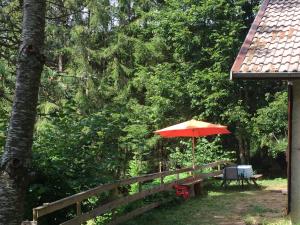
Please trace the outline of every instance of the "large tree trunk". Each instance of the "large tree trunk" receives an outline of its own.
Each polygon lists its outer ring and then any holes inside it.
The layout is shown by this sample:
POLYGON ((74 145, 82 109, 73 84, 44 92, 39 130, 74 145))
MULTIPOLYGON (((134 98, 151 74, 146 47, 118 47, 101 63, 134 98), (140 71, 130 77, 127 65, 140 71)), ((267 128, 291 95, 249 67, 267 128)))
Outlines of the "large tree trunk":
POLYGON ((246 138, 246 132, 242 126, 243 125, 239 122, 237 122, 236 125, 237 131, 236 129, 235 136, 236 137, 238 144, 238 150, 237 154, 239 161, 240 164, 248 164, 250 161, 250 151, 247 139, 246 138))
POLYGON ((239 158, 240 164, 246 164, 246 151, 243 140, 242 136, 239 134, 237 134, 236 137, 238 141, 238 148, 239 158))
POLYGON ((240 129, 235 135, 238 142, 238 154, 237 154, 239 158, 239 163, 242 164, 249 164, 250 160, 250 151, 247 140, 246 139, 243 135, 241 130, 240 129))
POLYGON ((22 220, 23 214, 24 197, 26 192, 28 176, 28 171, 31 161, 31 150, 33 139, 33 133, 36 116, 36 109, 38 98, 38 94, 40 82, 40 78, 45 60, 43 54, 45 18, 45 0, 24 0, 23 7, 22 42, 19 51, 19 55, 17 67, 17 73, 15 94, 12 112, 4 153, 1 160, 0 175, 0 225, 20 225, 22 220))

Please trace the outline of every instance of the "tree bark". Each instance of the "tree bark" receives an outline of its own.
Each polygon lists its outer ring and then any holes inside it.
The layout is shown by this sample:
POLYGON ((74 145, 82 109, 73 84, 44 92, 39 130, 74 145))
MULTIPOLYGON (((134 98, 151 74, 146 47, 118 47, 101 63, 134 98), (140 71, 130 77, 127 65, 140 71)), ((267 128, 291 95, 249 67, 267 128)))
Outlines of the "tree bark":
POLYGON ((58 70, 59 72, 63 72, 63 56, 61 52, 58 57, 58 70))
POLYGON ((246 164, 246 150, 245 148, 243 139, 240 133, 239 133, 235 135, 237 136, 236 137, 238 142, 238 148, 239 158, 240 164, 246 164))
POLYGON ((0 166, 0 225, 20 225, 23 218, 24 204, 24 199, 28 183, 28 172, 31 161, 31 151, 33 139, 33 134, 36 115, 36 111, 41 74, 43 69, 44 61, 43 51, 44 43, 45 12, 46 4, 45 0, 24 0, 23 7, 22 40, 19 51, 16 82, 15 94, 12 112, 7 137, 4 153, 2 156, 0 166))

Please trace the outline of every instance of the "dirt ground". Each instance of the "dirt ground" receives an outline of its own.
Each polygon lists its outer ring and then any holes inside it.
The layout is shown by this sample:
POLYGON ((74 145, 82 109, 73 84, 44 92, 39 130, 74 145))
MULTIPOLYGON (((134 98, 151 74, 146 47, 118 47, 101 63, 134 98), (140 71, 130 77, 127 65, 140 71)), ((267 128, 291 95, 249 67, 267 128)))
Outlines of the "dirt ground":
POLYGON ((283 184, 283 186, 276 186, 275 188, 267 187, 266 189, 253 192, 253 194, 249 194, 241 199, 236 199, 235 203, 231 204, 231 209, 229 214, 221 216, 215 216, 214 219, 218 225, 253 225, 268 224, 274 222, 275 224, 278 219, 282 218, 286 215, 287 205, 287 195, 280 190, 286 190, 286 188, 283 184))
POLYGON ((261 189, 255 190, 246 191, 247 195, 243 195, 242 192, 238 194, 238 197, 232 199, 232 201, 227 205, 230 205, 230 213, 226 213, 222 215, 218 216, 214 216, 215 223, 219 225, 249 225, 272 224, 288 224, 287 220, 284 219, 287 213, 287 186, 286 182, 278 182, 273 183, 271 182, 261 186, 261 189))

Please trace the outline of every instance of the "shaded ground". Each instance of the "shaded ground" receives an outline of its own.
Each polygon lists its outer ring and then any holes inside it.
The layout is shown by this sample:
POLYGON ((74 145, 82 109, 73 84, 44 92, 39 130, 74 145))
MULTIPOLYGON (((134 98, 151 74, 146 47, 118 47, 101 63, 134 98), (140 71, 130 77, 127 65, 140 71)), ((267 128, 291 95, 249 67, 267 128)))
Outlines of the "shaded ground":
POLYGON ((126 225, 135 225, 139 224, 148 225, 256 225, 262 224, 267 225, 287 225, 291 223, 284 217, 286 212, 287 200, 287 196, 277 190, 286 189, 286 180, 278 179, 276 180, 272 180, 260 182, 263 188, 261 189, 257 189, 252 186, 243 189, 234 185, 231 186, 225 190, 221 188, 214 186, 209 187, 210 191, 206 197, 199 197, 183 202, 184 201, 179 201, 154 210, 126 223, 126 225))

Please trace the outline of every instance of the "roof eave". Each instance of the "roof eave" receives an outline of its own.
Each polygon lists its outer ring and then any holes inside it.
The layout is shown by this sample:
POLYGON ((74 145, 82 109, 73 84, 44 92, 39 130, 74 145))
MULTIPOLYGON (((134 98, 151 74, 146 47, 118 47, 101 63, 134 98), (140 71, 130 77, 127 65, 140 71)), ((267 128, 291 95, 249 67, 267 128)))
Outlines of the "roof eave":
POLYGON ((293 80, 300 79, 300 72, 246 72, 248 73, 240 72, 231 72, 231 80, 262 80, 260 79, 269 80, 293 80))
POLYGON ((240 71, 240 69, 248 51, 252 42, 259 25, 264 15, 270 0, 264 0, 254 20, 246 37, 235 60, 235 61, 231 69, 231 71, 240 71))

